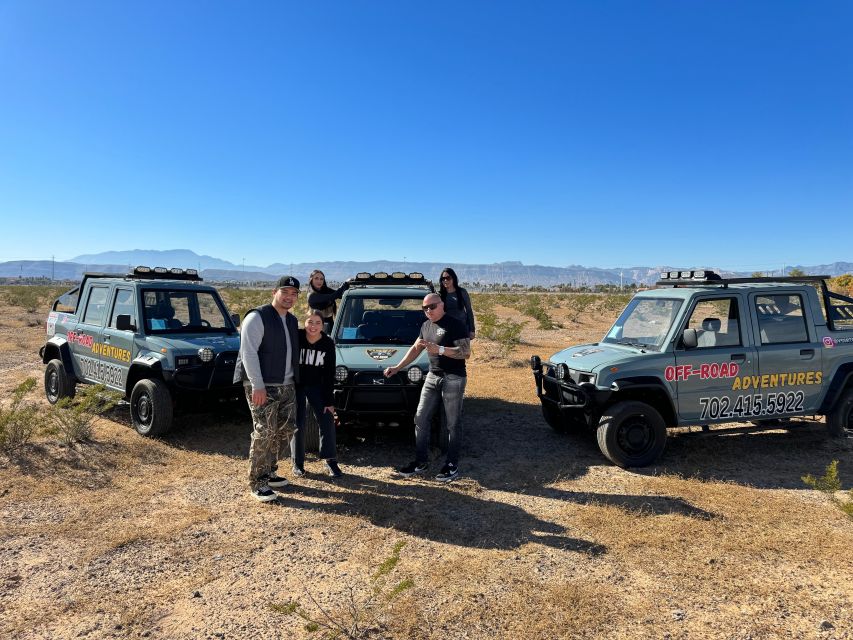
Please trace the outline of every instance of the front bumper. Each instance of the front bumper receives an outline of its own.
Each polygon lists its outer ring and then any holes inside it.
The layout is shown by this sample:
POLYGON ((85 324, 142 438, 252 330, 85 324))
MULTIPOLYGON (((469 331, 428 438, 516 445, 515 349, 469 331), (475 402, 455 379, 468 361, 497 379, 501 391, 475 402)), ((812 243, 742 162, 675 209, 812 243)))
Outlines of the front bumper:
POLYGON ((238 396, 242 393, 242 385, 233 381, 237 352, 220 352, 212 362, 206 363, 195 362, 191 365, 179 367, 173 372, 164 372, 165 381, 180 390, 202 392, 223 392, 230 395, 231 391, 238 396))
POLYGON ((543 404, 551 404, 562 410, 592 410, 599 406, 606 405, 612 393, 610 389, 600 389, 588 381, 578 384, 569 377, 562 380, 557 379, 555 374, 556 368, 549 362, 533 368, 534 378, 538 397, 543 404))
POLYGON ((387 421, 396 418, 415 416, 423 382, 411 383, 403 372, 385 379, 381 371, 352 371, 346 383, 334 385, 334 401, 336 412, 343 422, 368 422, 387 421))

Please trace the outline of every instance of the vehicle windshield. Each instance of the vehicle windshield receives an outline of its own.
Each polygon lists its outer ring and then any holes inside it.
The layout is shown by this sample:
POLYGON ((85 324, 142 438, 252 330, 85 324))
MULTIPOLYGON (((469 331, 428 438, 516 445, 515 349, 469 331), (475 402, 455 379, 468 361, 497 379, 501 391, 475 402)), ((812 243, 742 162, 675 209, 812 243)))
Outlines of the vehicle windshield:
POLYGON ((674 299, 648 298, 633 298, 602 341, 606 343, 627 345, 645 349, 659 351, 682 304, 682 300, 674 299))
POLYGON ((422 307, 422 297, 381 297, 351 296, 346 299, 338 317, 334 339, 337 344, 392 344, 411 345, 417 340, 421 326, 426 319, 422 307))
POLYGON ((235 330, 219 298, 213 292, 181 289, 148 289, 142 291, 144 323, 147 334, 193 333, 234 333, 235 330))

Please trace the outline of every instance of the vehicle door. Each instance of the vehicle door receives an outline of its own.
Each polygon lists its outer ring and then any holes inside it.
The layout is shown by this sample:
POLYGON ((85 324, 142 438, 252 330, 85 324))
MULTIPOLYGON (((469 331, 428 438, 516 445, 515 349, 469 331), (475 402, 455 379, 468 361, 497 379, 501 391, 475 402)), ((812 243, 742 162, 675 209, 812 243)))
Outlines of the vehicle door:
POLYGON ((762 415, 768 418, 784 415, 810 414, 816 411, 820 402, 823 378, 821 338, 817 334, 812 320, 804 310, 805 300, 801 293, 793 292, 775 293, 754 293, 750 295, 750 304, 753 323, 756 329, 756 340, 759 346, 757 375, 749 382, 752 392, 760 397, 763 404, 762 415))
POLYGON ((696 330, 698 346, 687 349, 680 338, 676 344, 675 366, 667 368, 665 379, 677 382, 679 422, 685 424, 703 424, 742 419, 750 415, 753 407, 745 399, 740 388, 742 376, 753 376, 757 367, 756 351, 747 329, 749 325, 741 297, 736 294, 726 293, 696 299, 688 312, 686 324, 681 328, 696 330))
POLYGON ((75 328, 68 331, 67 339, 74 363, 75 375, 79 379, 91 382, 101 382, 100 359, 98 352, 102 339, 103 326, 107 315, 109 297, 111 286, 107 284, 91 284, 83 300, 81 300, 78 309, 82 309, 82 313, 78 313, 78 322, 75 328))
POLYGON ((125 383, 134 353, 134 342, 136 329, 139 325, 139 315, 137 309, 135 293, 133 288, 118 285, 114 290, 110 308, 109 321, 104 329, 102 342, 98 349, 104 371, 104 383, 123 392, 125 388, 125 383), (124 316, 121 330, 119 326, 119 316, 124 316), (126 324, 128 316, 130 321, 130 329, 126 324))

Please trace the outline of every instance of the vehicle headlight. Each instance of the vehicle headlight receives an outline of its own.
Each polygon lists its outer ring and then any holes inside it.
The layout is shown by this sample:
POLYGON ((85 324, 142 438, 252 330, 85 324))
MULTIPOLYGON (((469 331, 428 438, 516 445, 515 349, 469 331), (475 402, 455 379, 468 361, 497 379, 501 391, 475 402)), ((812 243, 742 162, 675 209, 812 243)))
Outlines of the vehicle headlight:
POLYGON ((348 370, 344 365, 340 365, 335 368, 335 380, 340 383, 346 382, 348 378, 348 370))
POLYGON ((569 367, 564 363, 559 363, 556 367, 556 378, 559 380, 566 380, 569 376, 569 367))
POLYGON ((407 373, 409 381, 413 383, 417 383, 421 381, 423 377, 423 372, 418 366, 414 366, 409 368, 407 373))
POLYGON ((213 349, 207 347, 203 347, 198 350, 198 355, 201 361, 205 363, 213 361, 215 355, 213 349))

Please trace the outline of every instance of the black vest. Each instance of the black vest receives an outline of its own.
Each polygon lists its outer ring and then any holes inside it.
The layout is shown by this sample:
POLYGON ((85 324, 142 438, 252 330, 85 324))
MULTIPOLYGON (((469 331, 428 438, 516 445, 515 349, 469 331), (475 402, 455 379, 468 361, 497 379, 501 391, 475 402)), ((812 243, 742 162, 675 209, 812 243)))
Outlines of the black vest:
MULTIPOLYGON (((286 314, 286 323, 290 338, 291 349, 288 353, 286 337, 279 313, 271 304, 267 304, 251 311, 257 311, 263 321, 264 329, 264 335, 258 349, 259 363, 264 382, 268 384, 282 384, 285 377, 287 357, 290 357, 295 384, 299 382, 299 347, 298 322, 292 314, 286 314)), ((245 373, 241 371, 241 377, 245 379, 245 373)))

